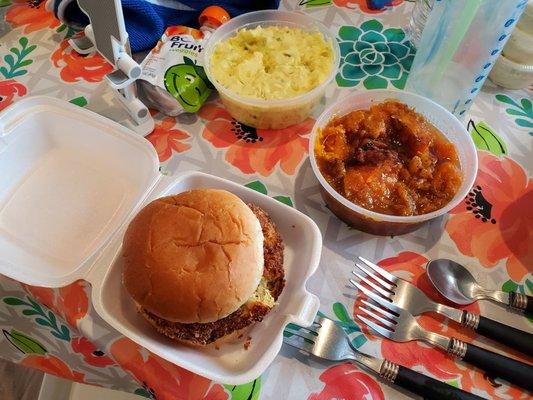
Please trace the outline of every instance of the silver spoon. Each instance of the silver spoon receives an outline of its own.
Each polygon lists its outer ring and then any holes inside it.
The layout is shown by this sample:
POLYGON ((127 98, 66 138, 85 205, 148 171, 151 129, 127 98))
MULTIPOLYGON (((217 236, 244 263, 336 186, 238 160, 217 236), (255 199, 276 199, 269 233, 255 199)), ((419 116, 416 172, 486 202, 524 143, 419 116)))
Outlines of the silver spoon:
MULTIPOLYGON (((428 262, 426 269, 429 279, 433 285, 445 298, 459 305, 466 305, 481 299, 488 299, 498 302, 527 313, 533 314, 533 297, 514 292, 508 293, 483 288, 465 267, 451 260, 445 259, 438 259, 428 262)), ((477 333, 497 341, 533 357, 533 334, 522 331, 485 317, 472 314, 473 321, 470 325, 477 333)))
POLYGON ((448 259, 438 259, 430 261, 427 265, 427 273, 430 280, 433 285, 444 297, 453 302, 460 305, 466 305, 478 300, 484 300, 486 299, 501 303, 510 307, 524 312, 533 313, 533 297, 515 292, 508 293, 496 290, 490 290, 480 286, 470 272, 462 265, 448 259))

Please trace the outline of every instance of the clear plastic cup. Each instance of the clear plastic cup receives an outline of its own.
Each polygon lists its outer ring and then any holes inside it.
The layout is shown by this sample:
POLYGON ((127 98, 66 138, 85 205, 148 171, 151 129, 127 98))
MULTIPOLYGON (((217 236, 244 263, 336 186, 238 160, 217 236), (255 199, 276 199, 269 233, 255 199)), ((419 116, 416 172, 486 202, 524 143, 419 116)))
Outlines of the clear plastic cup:
POLYGON ((471 137, 461 122, 448 111, 436 103, 426 98, 412 93, 387 90, 373 90, 353 94, 340 100, 327 109, 319 118, 314 125, 309 144, 309 152, 312 169, 320 184, 322 196, 328 207, 335 215, 352 227, 365 232, 378 235, 399 235, 413 231, 420 227, 423 223, 443 215, 459 204, 465 197, 471 188, 476 178, 478 163, 476 148, 471 137), (344 115, 357 110, 367 109, 373 104, 382 102, 389 99, 393 99, 402 102, 421 114, 444 134, 449 141, 455 145, 458 153, 463 179, 462 185, 452 200, 444 207, 430 213, 413 216, 398 216, 383 214, 368 210, 353 203, 337 192, 326 180, 322 175, 316 161, 314 148, 318 133, 323 129, 332 118, 344 115))
POLYGON ((229 21, 215 31, 209 40, 204 52, 204 66, 207 76, 216 88, 224 105, 233 118, 249 126, 262 129, 281 129, 301 122, 309 116, 324 94, 327 86, 335 76, 339 65, 340 53, 335 37, 323 24, 306 15, 288 11, 270 10, 263 10, 244 14, 229 21), (334 55, 331 73, 319 86, 308 92, 292 98, 272 100, 266 100, 248 97, 239 95, 226 88, 216 81, 211 72, 211 56, 217 44, 233 36, 242 28, 252 29, 258 26, 264 27, 273 26, 285 26, 316 32, 321 32, 326 41, 330 42, 333 48, 334 55))
MULTIPOLYGON (((404 90, 430 98, 443 106, 459 118, 463 118, 472 105, 483 84, 525 7, 528 0, 452 0, 442 1, 434 1, 417 46, 417 51, 404 90)), ((423 0, 418 0, 422 3, 430 3, 423 0)))

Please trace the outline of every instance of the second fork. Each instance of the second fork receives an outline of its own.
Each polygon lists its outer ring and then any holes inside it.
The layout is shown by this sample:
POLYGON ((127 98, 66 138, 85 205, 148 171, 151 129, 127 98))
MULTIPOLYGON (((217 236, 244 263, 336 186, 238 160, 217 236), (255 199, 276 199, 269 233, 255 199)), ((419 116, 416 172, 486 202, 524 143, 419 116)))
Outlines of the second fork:
POLYGON ((398 342, 404 342, 416 340, 421 340, 473 365, 487 372, 490 376, 504 379, 528 390, 533 392, 533 366, 509 358, 455 338, 451 338, 426 330, 420 326, 414 317, 410 312, 375 294, 354 280, 349 281, 371 298, 373 302, 361 300, 366 307, 357 307, 364 313, 373 320, 357 314, 357 318, 379 334, 385 337, 398 342))
POLYGON ((366 294, 375 300, 377 296, 385 298, 392 302, 397 306, 406 310, 415 316, 428 312, 435 312, 459 323, 463 326, 473 330, 482 335, 523 353, 533 358, 533 335, 518 329, 470 312, 456 309, 433 301, 427 297, 427 295, 414 285, 386 271, 377 265, 361 257, 357 257, 362 263, 355 263, 358 269, 365 273, 365 278, 355 271, 351 272, 372 289, 371 293, 367 288, 366 294))

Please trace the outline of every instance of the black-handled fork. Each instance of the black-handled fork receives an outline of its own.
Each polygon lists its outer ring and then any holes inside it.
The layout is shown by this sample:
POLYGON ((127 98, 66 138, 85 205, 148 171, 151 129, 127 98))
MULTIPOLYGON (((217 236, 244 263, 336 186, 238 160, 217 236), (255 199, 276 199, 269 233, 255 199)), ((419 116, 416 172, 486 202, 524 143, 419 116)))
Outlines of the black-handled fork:
POLYGON ((454 338, 450 338, 427 330, 421 327, 416 320, 409 312, 378 296, 372 294, 371 301, 360 300, 366 307, 357 306, 360 310, 373 320, 361 315, 355 316, 377 333, 389 339, 399 342, 406 342, 416 340, 421 340, 477 367, 485 371, 492 377, 498 377, 533 392, 533 366, 515 360, 454 338))
POLYGON ((288 327, 285 329, 283 341, 287 344, 326 360, 333 361, 348 361, 355 362, 385 379, 415 394, 434 400, 482 400, 483 398, 452 386, 385 359, 379 359, 363 353, 354 348, 344 330, 333 321, 323 317, 316 317, 313 326, 306 328, 292 329, 288 327))
MULTIPOLYGON (((427 297, 427 295, 414 285, 397 277, 373 263, 359 256, 355 265, 365 276, 356 271, 351 272, 370 287, 373 293, 387 299, 399 307, 405 309, 415 316, 428 312, 433 312, 443 315, 467 328, 472 329, 479 334, 533 357, 533 334, 528 333, 485 317, 466 311, 456 309, 443 304, 437 303, 427 297)), ((352 282, 355 286, 364 291, 356 282, 352 282)), ((365 292, 370 297, 372 296, 365 292)))

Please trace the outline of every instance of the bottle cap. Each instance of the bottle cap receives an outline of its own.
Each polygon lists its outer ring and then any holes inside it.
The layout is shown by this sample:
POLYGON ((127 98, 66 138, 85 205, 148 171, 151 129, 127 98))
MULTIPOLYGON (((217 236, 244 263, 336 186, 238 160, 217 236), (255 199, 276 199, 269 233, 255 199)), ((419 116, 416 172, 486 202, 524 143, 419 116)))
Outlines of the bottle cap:
POLYGON ((199 17, 199 21, 200 25, 211 25, 214 29, 218 27, 229 20, 230 16, 226 10, 221 7, 217 6, 209 6, 203 10, 199 17))

